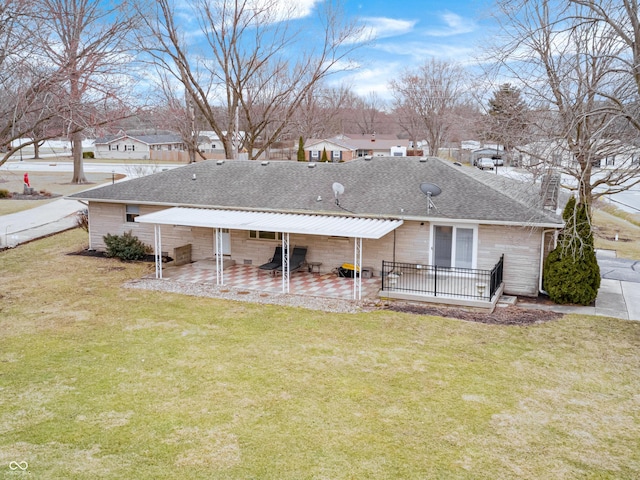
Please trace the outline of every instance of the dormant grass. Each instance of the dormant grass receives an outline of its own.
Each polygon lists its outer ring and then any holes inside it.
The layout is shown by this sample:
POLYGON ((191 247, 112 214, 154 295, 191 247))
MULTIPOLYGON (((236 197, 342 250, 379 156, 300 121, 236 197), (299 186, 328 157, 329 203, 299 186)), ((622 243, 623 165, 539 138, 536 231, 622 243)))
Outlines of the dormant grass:
POLYGON ((628 479, 640 477, 640 324, 608 318, 571 316, 530 327, 507 327, 383 311, 355 314, 340 314, 127 289, 122 284, 151 272, 153 265, 66 255, 86 247, 86 233, 75 230, 0 253, 0 478, 21 478, 15 462, 27 462, 30 478, 223 479, 571 479, 575 478, 628 479))

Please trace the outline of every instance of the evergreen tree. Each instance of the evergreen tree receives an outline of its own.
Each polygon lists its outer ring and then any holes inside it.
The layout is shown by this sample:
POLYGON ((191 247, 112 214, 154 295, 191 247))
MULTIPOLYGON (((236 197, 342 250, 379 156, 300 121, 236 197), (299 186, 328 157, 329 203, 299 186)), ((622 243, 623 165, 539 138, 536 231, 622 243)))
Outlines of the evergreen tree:
POLYGON ((492 140, 503 146, 505 152, 508 152, 518 145, 526 141, 526 133, 528 125, 528 108, 524 101, 522 100, 520 90, 507 83, 500 86, 498 90, 494 92, 493 96, 489 101, 489 119, 484 136, 488 139, 492 140))
POLYGON ((563 216, 565 227, 559 238, 558 246, 549 254, 545 262, 543 285, 552 301, 560 304, 569 303, 585 305, 591 304, 596 298, 600 284, 600 272, 595 252, 593 236, 587 205, 577 203, 573 196, 564 208, 563 216))
POLYGON ((306 157, 305 154, 303 137, 301 135, 299 139, 299 144, 297 154, 297 160, 300 161, 306 161, 306 157))
POLYGON ((323 148, 323 151, 321 159, 322 162, 328 162, 328 156, 326 150, 326 148, 323 148))

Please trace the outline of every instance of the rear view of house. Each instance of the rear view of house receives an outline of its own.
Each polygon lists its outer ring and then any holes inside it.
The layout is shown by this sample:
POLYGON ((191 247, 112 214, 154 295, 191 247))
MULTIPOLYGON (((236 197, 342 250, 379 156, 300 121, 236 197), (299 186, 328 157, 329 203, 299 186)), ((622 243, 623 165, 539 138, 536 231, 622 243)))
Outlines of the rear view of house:
POLYGON ((381 296, 461 304, 494 304, 500 294, 536 296, 539 288, 542 263, 562 222, 555 212, 545 209, 537 187, 435 158, 399 157, 375 157, 343 163, 229 161, 206 161, 70 196, 89 202, 90 248, 104 250, 103 235, 131 231, 160 254, 189 244, 192 261, 211 259, 217 260, 218 282, 224 282, 225 259, 243 265, 261 266, 272 256, 276 245, 283 248, 282 290, 287 293, 290 274, 287 264, 295 246, 305 246, 305 261, 323 275, 349 262, 354 269, 354 299, 361 298, 358 284, 366 274, 378 279, 381 296), (434 185, 438 189, 432 193, 425 185, 434 185))

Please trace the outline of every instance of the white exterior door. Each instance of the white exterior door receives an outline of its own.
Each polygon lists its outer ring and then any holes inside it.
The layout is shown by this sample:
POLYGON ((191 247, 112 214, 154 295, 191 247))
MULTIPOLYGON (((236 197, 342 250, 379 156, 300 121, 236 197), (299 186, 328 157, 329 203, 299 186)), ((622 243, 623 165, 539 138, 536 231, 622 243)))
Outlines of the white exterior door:
POLYGON ((230 234, 229 229, 222 229, 221 231, 222 245, 222 251, 223 255, 231 255, 231 245, 230 234))

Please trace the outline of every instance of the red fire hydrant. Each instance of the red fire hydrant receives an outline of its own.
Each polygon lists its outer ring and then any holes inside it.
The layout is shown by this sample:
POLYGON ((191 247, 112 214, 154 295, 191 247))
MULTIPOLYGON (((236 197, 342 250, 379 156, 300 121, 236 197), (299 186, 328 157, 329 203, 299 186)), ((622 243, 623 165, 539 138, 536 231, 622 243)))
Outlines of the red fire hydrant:
POLYGON ((25 172, 23 177, 24 183, 27 187, 30 187, 30 185, 28 173, 25 172))

